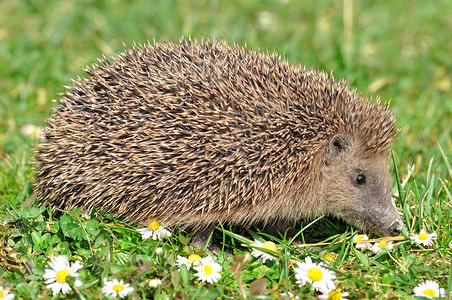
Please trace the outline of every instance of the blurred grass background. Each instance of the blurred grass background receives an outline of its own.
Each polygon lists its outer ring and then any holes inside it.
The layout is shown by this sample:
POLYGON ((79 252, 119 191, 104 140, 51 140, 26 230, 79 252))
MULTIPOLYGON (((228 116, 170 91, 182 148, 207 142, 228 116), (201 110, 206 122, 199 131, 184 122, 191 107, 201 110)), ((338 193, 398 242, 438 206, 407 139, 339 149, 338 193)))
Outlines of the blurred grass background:
POLYGON ((31 175, 29 162, 32 156, 32 140, 20 133, 25 124, 45 125, 45 117, 51 113, 52 100, 77 76, 84 76, 82 67, 95 63, 104 53, 108 58, 123 49, 123 42, 129 47, 133 42, 142 43, 148 40, 177 42, 182 36, 200 39, 204 37, 238 43, 249 47, 278 52, 295 64, 332 71, 336 79, 344 78, 353 88, 366 95, 380 96, 384 103, 392 98, 391 107, 403 129, 395 146, 395 155, 402 169, 408 163, 417 165, 416 172, 425 172, 431 158, 435 157, 433 165, 439 173, 447 174, 437 146, 438 141, 449 156, 451 148, 452 94, 451 82, 452 62, 452 17, 452 1, 415 1, 304 1, 286 0, 272 1, 204 0, 192 1, 182 0, 130 1, 108 0, 102 1, 16 0, 12 1, 0 1, 0 170, 0 186, 7 197, 16 197, 23 186, 29 185, 31 175))

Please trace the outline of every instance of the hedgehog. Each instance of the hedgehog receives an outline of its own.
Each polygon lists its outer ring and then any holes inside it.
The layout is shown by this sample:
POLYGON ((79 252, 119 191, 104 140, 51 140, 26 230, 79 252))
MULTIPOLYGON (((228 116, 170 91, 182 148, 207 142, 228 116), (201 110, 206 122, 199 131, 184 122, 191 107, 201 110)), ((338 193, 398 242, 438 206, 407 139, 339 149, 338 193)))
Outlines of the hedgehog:
POLYGON ((394 115, 389 110, 389 103, 383 105, 379 98, 364 97, 345 83, 322 71, 291 64, 276 53, 271 54, 238 45, 206 39, 199 41, 181 39, 179 43, 159 42, 136 44, 110 59, 103 57, 94 66, 85 68, 88 78, 74 80, 57 101, 58 105, 49 119, 44 140, 36 148, 36 195, 43 204, 49 204, 55 209, 67 210, 77 207, 86 210, 97 208, 134 222, 146 222, 156 220, 169 226, 192 227, 202 231, 219 223, 246 226, 260 224, 284 228, 302 220, 324 215, 336 217, 364 230, 394 236, 401 232, 403 225, 392 198, 392 181, 389 169, 390 150, 398 132, 394 115))

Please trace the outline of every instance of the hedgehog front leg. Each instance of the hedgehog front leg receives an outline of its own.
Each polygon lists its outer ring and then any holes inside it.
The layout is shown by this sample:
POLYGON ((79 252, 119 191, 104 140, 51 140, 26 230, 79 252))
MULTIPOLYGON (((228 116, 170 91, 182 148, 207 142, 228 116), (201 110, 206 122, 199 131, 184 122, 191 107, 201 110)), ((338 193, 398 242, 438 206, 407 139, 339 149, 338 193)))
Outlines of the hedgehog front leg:
POLYGON ((212 242, 212 238, 214 230, 214 225, 210 225, 210 226, 203 228, 198 229, 192 237, 191 239, 191 243, 195 248, 200 249, 205 249, 206 252, 213 254, 217 256, 220 252, 220 248, 219 248, 215 245, 212 242))
POLYGON ((293 223, 285 220, 279 220, 274 223, 271 223, 267 224, 263 227, 263 231, 276 237, 279 237, 280 235, 284 236, 287 231, 287 237, 291 237, 295 236, 298 232, 293 223))

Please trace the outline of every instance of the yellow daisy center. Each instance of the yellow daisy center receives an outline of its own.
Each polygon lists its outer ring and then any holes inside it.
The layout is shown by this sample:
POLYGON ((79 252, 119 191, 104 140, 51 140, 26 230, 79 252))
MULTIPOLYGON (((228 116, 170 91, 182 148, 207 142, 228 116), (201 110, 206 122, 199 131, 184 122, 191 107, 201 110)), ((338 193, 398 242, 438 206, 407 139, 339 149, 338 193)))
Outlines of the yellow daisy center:
POLYGON ((378 245, 379 248, 383 248, 387 246, 388 244, 389 243, 385 241, 381 241, 378 245))
POLYGON ((2 290, 4 289, 0 290, 0 298, 5 298, 6 296, 6 294, 4 290, 2 290))
POLYGON ((358 236, 356 239, 356 241, 362 241, 364 238, 364 236, 358 236))
POLYGON ((66 277, 70 275, 69 271, 65 269, 60 271, 56 274, 56 279, 57 281, 62 283, 66 283, 66 277))
POLYGON ((125 288, 125 286, 124 285, 119 283, 120 284, 116 284, 113 286, 113 290, 117 292, 120 292, 124 290, 125 288))
POLYGON ((320 281, 323 277, 323 273, 317 268, 310 268, 307 273, 307 275, 312 281, 317 282, 315 281, 320 281))
POLYGON ((334 256, 328 251, 322 256, 325 258, 325 259, 330 261, 335 262, 336 260, 334 256))
POLYGON ((213 270, 213 268, 211 266, 207 265, 204 266, 204 271, 205 275, 209 275, 212 274, 213 270))
POLYGON ((156 231, 159 229, 160 225, 160 223, 158 221, 154 220, 153 220, 149 222, 147 227, 151 230, 156 231))
POLYGON ((428 239, 428 235, 424 233, 420 234, 419 234, 418 238, 421 240, 427 240, 428 239))
POLYGON ((274 243, 270 241, 267 241, 263 243, 262 248, 273 251, 276 251, 276 247, 275 243, 274 243))
POLYGON ((191 254, 188 258, 188 262, 190 265, 194 265, 192 264, 194 263, 201 260, 201 257, 199 255, 195 254, 191 254))
POLYGON ((423 291, 424 294, 432 297, 435 296, 437 296, 436 292, 432 289, 427 289, 423 291))
POLYGON ((331 291, 328 295, 328 300, 338 300, 342 299, 342 293, 338 291, 331 291))

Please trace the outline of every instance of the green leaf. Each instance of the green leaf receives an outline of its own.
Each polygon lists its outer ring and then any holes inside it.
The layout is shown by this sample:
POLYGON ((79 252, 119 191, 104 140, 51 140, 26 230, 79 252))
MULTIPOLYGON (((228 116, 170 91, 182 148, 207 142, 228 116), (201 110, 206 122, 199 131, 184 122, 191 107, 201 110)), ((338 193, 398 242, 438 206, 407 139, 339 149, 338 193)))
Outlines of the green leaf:
POLYGON ((193 297, 193 299, 215 299, 221 296, 221 294, 219 290, 217 288, 209 287, 208 289, 204 288, 198 288, 196 293, 193 297))
POLYGON ((41 238, 41 248, 44 249, 48 248, 51 236, 50 233, 45 233, 41 238))
POLYGON ((50 226, 50 229, 52 233, 57 233, 60 228, 60 223, 56 222, 50 226))
POLYGON ((355 255, 367 271, 370 267, 370 262, 368 256, 362 252, 358 250, 354 247, 352 247, 352 249, 355 255))
POLYGON ((99 229, 98 228, 98 223, 92 220, 88 220, 85 225, 85 229, 87 233, 88 233, 91 238, 95 238, 99 234, 101 230, 99 229))
POLYGON ((81 226, 80 228, 79 224, 75 223, 73 217, 67 214, 65 214, 61 216, 60 221, 60 226, 65 236, 70 237, 75 240, 81 240, 83 236, 83 232, 81 226))
POLYGON ((59 250, 60 254, 66 254, 68 251, 69 247, 69 243, 66 241, 61 242, 63 243, 58 244, 55 248, 59 250))
POLYGON ((181 279, 181 275, 180 271, 174 271, 172 272, 171 273, 171 282, 174 288, 177 289, 180 285, 181 279))
POLYGON ((45 207, 41 207, 24 207, 22 211, 22 216, 26 219, 35 219, 39 217, 45 209, 45 207))
POLYGON ((42 276, 34 275, 25 275, 24 278, 30 281, 38 281, 42 279, 42 276))
POLYGON ((31 237, 34 245, 38 247, 40 246, 41 236, 39 232, 35 231, 31 233, 31 237))
POLYGON ((188 245, 188 244, 190 240, 189 236, 188 238, 187 235, 181 233, 180 235, 179 233, 178 239, 180 243, 184 245, 188 245))
POLYGON ((38 267, 33 267, 32 270, 33 274, 42 276, 42 274, 43 276, 45 272, 45 268, 43 267, 36 266, 38 267))
POLYGON ((417 256, 415 255, 417 254, 411 254, 409 255, 408 255, 404 258, 406 266, 408 267, 415 261, 417 256))
POLYGON ((382 277, 382 283, 391 285, 392 283, 393 285, 394 280, 393 276, 389 274, 384 274, 382 277))
POLYGON ((68 236, 74 239, 75 240, 81 240, 83 236, 83 231, 81 227, 77 224, 73 223, 71 224, 67 224, 67 226, 66 228, 68 236))
POLYGON ((403 284, 404 285, 408 285, 412 283, 412 279, 408 276, 404 274, 397 274, 395 278, 395 281, 403 284))
POLYGON ((179 272, 180 272, 180 278, 181 278, 184 285, 187 285, 191 276, 190 275, 187 266, 185 264, 181 264, 179 272))
POLYGON ((28 283, 19 283, 15 286, 16 294, 20 295, 26 299, 31 299, 31 297, 30 297, 32 293, 34 294, 34 293, 32 290, 32 289, 28 283))
POLYGON ((54 247, 51 246, 47 247, 47 248, 45 252, 45 256, 47 257, 51 254, 55 254, 55 252, 56 252, 54 247))
POLYGON ((252 269, 252 272, 255 278, 260 278, 264 276, 266 276, 265 275, 269 269, 269 268, 263 265, 260 266, 256 268, 252 269))
POLYGON ((110 240, 109 234, 107 231, 103 230, 101 230, 101 231, 97 236, 95 241, 94 242, 93 248, 99 248, 110 240))
POLYGON ((61 240, 58 235, 52 235, 50 238, 49 243, 50 245, 54 245, 60 242, 61 242, 61 240))
POLYGON ((65 236, 69 236, 67 227, 68 227, 69 224, 73 224, 73 218, 67 214, 63 214, 60 218, 60 227, 62 231, 65 236))

